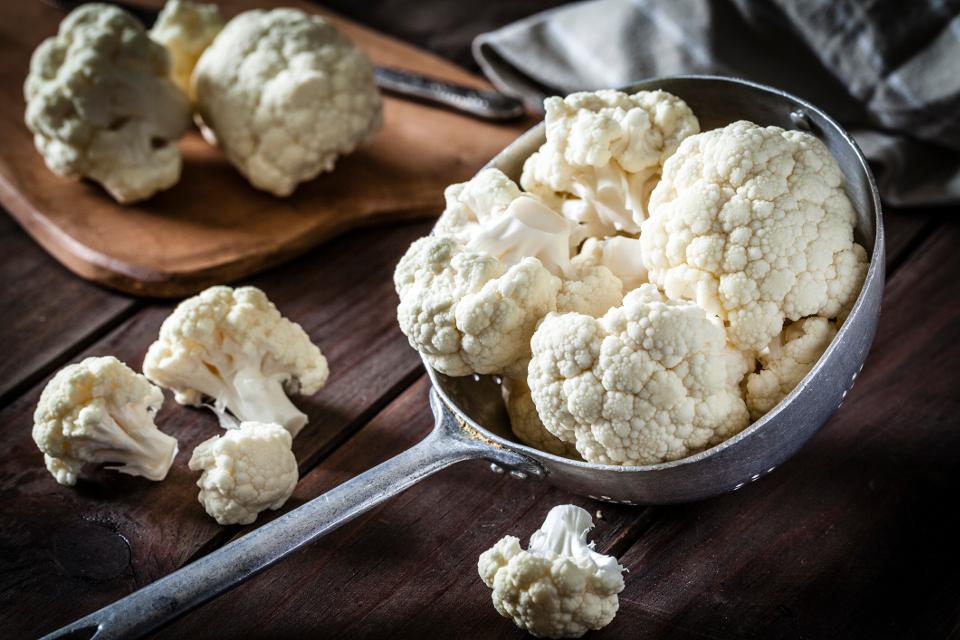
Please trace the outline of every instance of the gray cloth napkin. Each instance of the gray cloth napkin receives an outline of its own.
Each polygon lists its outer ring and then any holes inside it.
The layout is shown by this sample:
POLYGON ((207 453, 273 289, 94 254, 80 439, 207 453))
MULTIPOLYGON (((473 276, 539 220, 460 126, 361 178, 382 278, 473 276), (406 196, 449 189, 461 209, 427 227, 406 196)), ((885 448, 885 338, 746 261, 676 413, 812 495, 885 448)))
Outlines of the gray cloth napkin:
POLYGON ((576 91, 623 86, 639 79, 685 73, 708 73, 745 78, 781 88, 822 107, 847 127, 873 164, 884 201, 894 205, 934 205, 960 202, 960 0, 806 0, 592 0, 547 11, 475 38, 473 53, 484 72, 502 92, 522 98, 532 110, 542 111, 542 98, 576 91))

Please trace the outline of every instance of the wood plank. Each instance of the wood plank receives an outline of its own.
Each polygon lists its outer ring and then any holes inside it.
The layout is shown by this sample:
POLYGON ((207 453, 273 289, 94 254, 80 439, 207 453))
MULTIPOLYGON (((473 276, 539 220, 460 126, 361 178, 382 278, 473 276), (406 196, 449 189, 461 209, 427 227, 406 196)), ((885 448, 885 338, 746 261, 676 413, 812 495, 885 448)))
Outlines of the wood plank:
POLYGON ((955 552, 960 520, 951 507, 960 486, 955 464, 960 457, 957 382, 960 378, 960 252, 960 224, 951 220, 930 237, 890 281, 877 340, 862 375, 843 408, 797 457, 769 476, 732 494, 704 503, 656 510, 655 523, 623 557, 631 575, 622 602, 621 623, 610 637, 695 636, 759 638, 782 637, 944 637, 955 631, 960 599, 960 557, 955 552))
MULTIPOLYGON (((41 456, 30 436, 33 409, 40 391, 40 385, 0 412, 0 431, 5 454, 0 462, 0 609, 0 637, 32 637, 99 607, 167 573, 230 532, 206 516, 197 500, 196 475, 185 467, 194 446, 219 431, 213 416, 203 411, 180 408, 169 397, 157 420, 161 428, 179 438, 181 451, 167 479, 160 484, 104 470, 95 471, 74 488, 58 487, 43 467, 41 456)), ((293 447, 300 462, 312 460, 365 422, 422 371, 420 361, 396 327, 391 275, 394 265, 411 241, 428 230, 428 224, 406 224, 354 233, 288 266, 255 279, 287 316, 301 323, 327 354, 333 374, 329 383, 316 397, 297 402, 311 419, 293 447)), ((160 304, 141 311, 82 354, 114 354, 137 368, 170 307, 160 304)))

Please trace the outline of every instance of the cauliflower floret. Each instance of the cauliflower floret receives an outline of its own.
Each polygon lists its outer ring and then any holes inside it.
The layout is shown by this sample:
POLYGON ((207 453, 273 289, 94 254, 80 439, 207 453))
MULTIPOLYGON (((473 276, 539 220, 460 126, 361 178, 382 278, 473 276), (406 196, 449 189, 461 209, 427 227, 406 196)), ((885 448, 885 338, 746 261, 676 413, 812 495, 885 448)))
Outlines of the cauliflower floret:
POLYGON ((637 233, 647 214, 647 201, 660 173, 663 163, 677 148, 683 139, 699 131, 698 121, 686 103, 671 94, 661 91, 643 91, 630 95, 616 90, 574 93, 565 98, 551 97, 544 101, 546 143, 525 162, 520 182, 524 189, 541 197, 546 203, 582 226, 580 232, 574 234, 575 241, 590 237, 614 235, 619 232, 637 233))
POLYGON ((34 136, 34 143, 50 170, 63 177, 87 177, 99 183, 120 203, 136 202, 174 185, 180 178, 181 157, 175 143, 190 127, 190 108, 187 99, 169 78, 169 56, 164 48, 150 39, 141 24, 129 14, 111 5, 86 3, 69 14, 60 25, 57 35, 47 39, 34 51, 24 89, 27 125, 34 136))
POLYGON ((164 480, 178 450, 177 440, 157 429, 153 419, 163 402, 163 391, 113 357, 88 357, 79 363, 69 365, 58 372, 44 388, 34 415, 33 438, 44 455, 47 468, 59 484, 74 485, 82 465, 87 462, 104 463, 120 472, 157 481, 164 480))
POLYGON ((531 397, 529 388, 525 379, 504 378, 501 389, 513 432, 523 443, 540 450, 557 455, 578 459, 580 458, 574 445, 562 441, 544 428, 531 397))
POLYGON ((243 422, 237 428, 203 442, 195 448, 189 462, 189 469, 203 472, 196 485, 200 487, 198 499, 208 514, 220 524, 249 524, 255 521, 259 513, 267 509, 274 510, 281 508, 293 492, 298 479, 297 461, 291 449, 293 436, 278 424, 243 422))
POLYGON ((213 41, 223 27, 223 19, 216 5, 194 3, 187 0, 168 0, 149 33, 151 38, 165 47, 170 54, 172 60, 171 77, 178 87, 193 100, 194 94, 191 85, 191 76, 194 68, 202 53, 213 41))
POLYGON ((295 437, 307 422, 307 417, 292 404, 285 392, 312 395, 325 384, 329 373, 326 359, 301 326, 283 317, 262 291, 253 287, 234 288, 216 285, 180 303, 175 310, 162 324, 159 337, 149 348, 143 364, 144 374, 154 382, 174 391, 176 402, 201 407, 208 400, 226 428, 236 426, 230 415, 240 420, 281 424, 295 437))
POLYGON ((837 333, 836 324, 822 317, 809 317, 788 325, 780 335, 772 341, 768 349, 758 355, 762 368, 759 372, 750 374, 744 382, 746 404, 754 420, 758 419, 769 411, 793 389, 814 366, 837 333))
POLYGON ((593 550, 593 543, 586 543, 587 532, 594 527, 588 511, 573 505, 560 505, 551 509, 540 529, 531 536, 528 550, 522 550, 517 537, 507 535, 481 555, 478 561, 478 571, 484 583, 493 590, 492 601, 499 614, 537 637, 560 638, 575 638, 608 625, 614 618, 619 607, 618 594, 624 589, 623 568, 614 557, 601 554, 593 550))
POLYGON ((670 299, 695 300, 699 306, 727 321, 729 339, 740 349, 760 351, 780 333, 785 319, 796 320, 813 314, 833 318, 843 315, 855 300, 866 274, 868 257, 864 249, 853 241, 854 210, 843 189, 843 175, 826 146, 810 134, 742 121, 686 139, 664 165, 663 176, 650 198, 650 217, 643 223, 641 237, 643 259, 652 282, 662 287, 670 299))
POLYGON ((574 259, 575 263, 602 265, 606 267, 620 280, 625 291, 632 290, 649 281, 647 271, 643 261, 640 239, 627 236, 611 236, 604 238, 588 238, 583 244, 578 255, 574 259))
POLYGON ((667 301, 654 285, 646 284, 625 295, 622 306, 611 310, 600 320, 579 314, 548 314, 532 337, 532 358, 529 365, 528 382, 534 403, 546 429, 565 442, 575 443, 580 454, 589 462, 626 465, 655 463, 681 458, 717 443, 742 430, 748 424, 748 413, 738 385, 746 370, 743 357, 727 344, 722 325, 692 303, 667 301))
POLYGON ((493 256, 467 250, 454 238, 430 236, 415 241, 397 265, 393 279, 400 301, 397 312, 399 325, 413 347, 419 351, 434 368, 448 375, 459 376, 475 373, 490 374, 523 375, 529 354, 529 341, 537 322, 548 312, 556 309, 556 297, 562 283, 535 258, 529 257, 508 268, 493 256))
POLYGON ((366 56, 324 18, 287 8, 268 11, 245 11, 230 21, 201 56, 194 70, 193 84, 198 112, 230 160, 253 186, 280 196, 290 195, 299 183, 332 170, 338 156, 352 152, 382 125, 382 102, 374 82, 373 70, 366 56))

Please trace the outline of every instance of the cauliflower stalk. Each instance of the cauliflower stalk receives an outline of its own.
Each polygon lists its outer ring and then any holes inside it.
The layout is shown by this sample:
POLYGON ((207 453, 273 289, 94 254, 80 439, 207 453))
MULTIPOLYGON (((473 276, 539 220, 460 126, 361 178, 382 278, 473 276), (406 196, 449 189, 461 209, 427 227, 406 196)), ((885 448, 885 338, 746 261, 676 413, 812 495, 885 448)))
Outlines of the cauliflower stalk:
POLYGON ((338 157, 352 152, 382 125, 382 102, 374 82, 373 70, 366 56, 324 18, 287 8, 268 11, 247 11, 232 19, 203 53, 194 69, 192 83, 197 111, 229 159, 254 187, 282 196, 290 195, 298 184, 332 170, 338 157))
POLYGON ((296 459, 291 449, 292 437, 288 431, 279 425, 254 422, 243 422, 237 427, 196 446, 189 462, 189 469, 203 472, 197 484, 200 488, 198 499, 208 514, 220 524, 249 524, 255 521, 259 513, 268 509, 275 510, 281 508, 293 492, 298 479, 298 469, 296 459))
POLYGON ((853 240, 854 210, 843 189, 843 175, 829 150, 813 135, 742 121, 686 139, 664 165, 663 176, 650 199, 650 217, 643 223, 641 236, 642 254, 652 282, 663 288, 669 298, 690 300, 727 322, 729 339, 740 349, 759 351, 780 333, 785 319, 796 320, 813 314, 833 318, 844 315, 858 294, 867 270, 867 252, 853 240))
POLYGON ((47 39, 34 51, 24 89, 26 104, 25 122, 34 136, 35 145, 51 171, 64 177, 87 177, 101 184, 119 203, 141 201, 179 181, 182 159, 175 143, 190 127, 190 107, 186 97, 169 78, 170 60, 165 48, 150 39, 142 25, 131 15, 111 5, 86 3, 69 14, 60 25, 57 35, 47 39))
POLYGON ((223 19, 216 5, 195 3, 184 0, 168 0, 164 6, 149 34, 152 39, 165 47, 172 58, 171 78, 181 90, 193 100, 194 94, 191 85, 192 72, 203 51, 211 44, 223 27, 223 19))
POLYGON ((209 404, 217 412, 226 428, 234 426, 229 414, 241 421, 279 423, 295 436, 307 422, 307 416, 298 410, 288 398, 287 393, 314 394, 325 384, 328 376, 328 365, 320 350, 299 325, 284 318, 261 290, 253 287, 232 288, 224 286, 216 286, 182 302, 162 324, 159 337, 149 348, 143 364, 144 374, 158 384, 174 391, 177 403, 198 406, 209 404))
POLYGON ((159 431, 154 422, 154 417, 164 401, 162 391, 113 356, 89 358, 61 369, 44 388, 34 415, 33 439, 44 454, 46 466, 59 484, 75 485, 83 463, 107 463, 109 467, 123 473, 158 481, 164 479, 178 451, 176 439, 159 431))
POLYGON ((492 601, 499 614, 537 637, 560 638, 575 638, 608 625, 616 614, 619 606, 618 595, 624 588, 623 568, 614 557, 601 554, 593 550, 593 544, 586 542, 587 533, 594 526, 588 511, 573 505, 560 505, 551 509, 540 529, 531 535, 528 550, 522 549, 516 536, 506 536, 481 555, 478 562, 478 571, 484 583, 493 590, 492 601))
POLYGON ((728 346, 722 325, 692 303, 667 301, 654 285, 646 284, 627 294, 621 307, 611 309, 601 320, 577 313, 547 315, 533 336, 528 382, 533 400, 546 429, 565 442, 572 442, 585 460, 598 463, 627 465, 648 464, 681 458, 721 441, 745 428, 749 417, 738 386, 749 365, 745 356, 728 346))

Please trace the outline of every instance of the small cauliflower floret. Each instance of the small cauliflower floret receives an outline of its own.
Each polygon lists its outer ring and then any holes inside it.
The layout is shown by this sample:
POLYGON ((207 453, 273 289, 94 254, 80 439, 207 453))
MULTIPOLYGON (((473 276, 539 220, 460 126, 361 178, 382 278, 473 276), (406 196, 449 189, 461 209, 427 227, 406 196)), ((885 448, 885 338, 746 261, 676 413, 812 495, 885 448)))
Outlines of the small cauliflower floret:
POLYGON ((624 589, 623 568, 614 557, 601 554, 593 550, 593 543, 586 543, 587 532, 594 527, 588 511, 573 505, 559 505, 550 510, 541 528, 532 534, 528 549, 523 551, 516 536, 506 536, 481 555, 478 561, 478 571, 483 582, 493 590, 492 599, 497 612, 536 637, 559 638, 579 638, 588 631, 601 629, 613 620, 619 607, 618 594, 624 589))
POLYGON ((646 284, 627 294, 621 307, 612 309, 600 320, 581 314, 549 314, 533 335, 528 380, 533 400, 546 429, 565 442, 575 443, 581 457, 590 462, 627 465, 656 463, 681 458, 720 442, 746 427, 749 416, 738 386, 747 369, 744 357, 727 344, 722 325, 692 303, 667 301, 654 285, 646 284))
POLYGON ((293 9, 245 11, 230 21, 201 56, 195 67, 192 82, 198 113, 229 159, 254 187, 282 196, 290 195, 300 183, 332 170, 338 157, 352 152, 382 125, 382 102, 374 82, 373 70, 368 58, 324 18, 293 9))
POLYGON ((640 239, 627 236, 611 236, 604 238, 588 238, 583 244, 578 255, 574 259, 575 263, 595 264, 607 267, 621 282, 625 291, 633 290, 648 281, 647 271, 643 261, 640 239))
POLYGON ((190 470, 203 472, 196 485, 200 487, 198 499, 208 514, 220 524, 249 524, 255 521, 259 513, 267 509, 274 510, 281 508, 293 492, 298 479, 297 461, 291 449, 293 436, 278 424, 243 422, 237 428, 203 442, 194 449, 189 464, 190 470))
POLYGON ((565 98, 551 97, 544 101, 546 142, 524 165, 521 184, 524 189, 539 196, 549 205, 581 225, 581 232, 574 234, 575 239, 613 235, 619 232, 637 233, 647 214, 647 202, 665 161, 677 148, 683 139, 699 131, 698 121, 686 103, 671 94, 661 91, 641 91, 632 95, 612 90, 574 93, 565 98))
POLYGON ((307 422, 307 417, 292 404, 286 392, 312 396, 324 385, 328 376, 327 360, 299 325, 283 317, 262 291, 253 287, 234 288, 216 285, 180 303, 175 310, 162 324, 159 337, 149 348, 143 364, 144 374, 154 382, 174 391, 177 403, 196 406, 210 405, 218 414, 225 428, 235 426, 229 414, 240 420, 281 424, 295 437, 307 422))
POLYGON ((546 313, 555 309, 557 293, 562 283, 535 258, 529 257, 508 268, 491 255, 466 250, 455 238, 430 236, 415 241, 397 265, 393 279, 400 299, 397 314, 400 327, 410 342, 434 368, 448 375, 490 374, 523 375, 529 355, 529 341, 537 323, 546 313))
POLYGON ((539 450, 561 456, 579 459, 579 455, 573 445, 562 441, 544 428, 531 397, 529 388, 525 379, 503 378, 502 393, 509 417, 513 433, 524 443, 539 450))
POLYGON ((837 333, 836 324, 822 317, 809 317, 788 325, 780 335, 772 341, 768 349, 760 352, 758 358, 762 367, 759 372, 748 375, 744 382, 746 404, 754 420, 759 419, 790 393, 793 389, 814 366, 837 333))
POLYGON ((162 391, 113 356, 89 358, 61 369, 44 388, 34 415, 33 438, 44 455, 47 468, 59 484, 74 485, 83 463, 107 463, 108 467, 129 475, 142 476, 155 481, 164 480, 178 450, 176 439, 159 431, 154 422, 154 417, 164 401, 162 391))
POLYGON ((669 298, 690 300, 727 322, 729 340, 740 349, 759 351, 781 332, 785 319, 794 321, 813 314, 835 319, 847 313, 861 287, 869 264, 865 250, 853 240, 855 212, 843 189, 843 173, 825 145, 810 134, 742 121, 686 139, 664 165, 663 176, 650 198, 650 216, 643 224, 640 238, 650 281, 662 287, 669 298))
POLYGON ((142 25, 133 16, 113 6, 102 4, 83 4, 62 21, 57 35, 47 39, 34 51, 24 89, 27 125, 34 136, 34 143, 50 170, 64 177, 87 177, 99 183, 120 203, 136 202, 174 185, 180 178, 181 157, 175 143, 190 127, 190 107, 186 97, 169 78, 170 59, 164 48, 150 39, 142 25))
POLYGON ((149 33, 151 38, 165 47, 170 54, 172 60, 171 77, 180 89, 193 100, 194 96, 191 86, 191 76, 194 68, 202 53, 213 41, 223 27, 223 19, 216 5, 194 3, 187 0, 168 0, 149 33))

